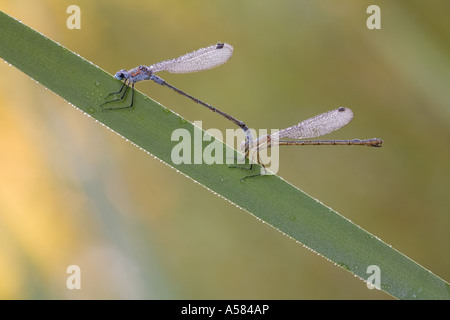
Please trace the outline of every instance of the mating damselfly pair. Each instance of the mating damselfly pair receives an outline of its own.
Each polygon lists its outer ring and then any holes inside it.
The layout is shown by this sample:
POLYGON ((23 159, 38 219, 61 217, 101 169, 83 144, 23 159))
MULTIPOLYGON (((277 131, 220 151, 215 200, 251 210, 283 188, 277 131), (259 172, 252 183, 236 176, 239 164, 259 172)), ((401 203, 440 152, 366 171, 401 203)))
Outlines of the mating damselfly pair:
POLYGON ((131 85, 131 101, 130 105, 103 108, 103 110, 129 109, 133 107, 134 101, 134 87, 136 82, 150 80, 167 87, 214 112, 219 114, 241 128, 244 132, 246 139, 243 145, 244 152, 246 156, 264 166, 258 155, 260 150, 277 145, 360 145, 372 147, 381 147, 383 140, 375 138, 371 139, 333 140, 301 140, 319 137, 339 129, 348 124, 353 119, 353 112, 349 108, 341 107, 331 111, 323 113, 303 121, 291 127, 279 131, 270 135, 266 135, 254 140, 250 131, 244 122, 194 97, 171 85, 155 74, 162 71, 167 71, 171 73, 192 73, 214 68, 228 61, 233 54, 233 47, 226 43, 217 43, 216 45, 212 45, 181 56, 177 58, 160 62, 149 66, 142 65, 128 71, 124 69, 117 72, 114 77, 119 80, 124 80, 120 90, 109 94, 107 98, 112 95, 120 95, 118 98, 104 102, 102 106, 111 103, 124 100, 127 92, 131 85))

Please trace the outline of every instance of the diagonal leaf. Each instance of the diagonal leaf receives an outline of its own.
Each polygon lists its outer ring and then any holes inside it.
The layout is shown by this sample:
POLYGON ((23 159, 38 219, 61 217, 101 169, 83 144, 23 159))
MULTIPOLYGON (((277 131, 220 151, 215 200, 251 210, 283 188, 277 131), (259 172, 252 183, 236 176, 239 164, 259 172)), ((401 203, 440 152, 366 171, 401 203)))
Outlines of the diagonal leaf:
MULTIPOLYGON (((0 11, 0 57, 103 124, 180 172, 260 219, 362 279, 366 279, 371 275, 367 272, 369 266, 375 265, 379 267, 381 272, 381 289, 392 296, 402 299, 449 299, 449 287, 448 283, 337 213, 277 176, 268 176, 256 179, 249 179, 241 183, 242 171, 229 169, 226 165, 189 164, 176 165, 171 162, 172 147, 177 143, 171 141, 172 131, 181 128, 186 129, 192 135, 202 133, 189 122, 138 92, 135 96, 135 109, 110 112, 102 112, 99 105, 112 88, 120 88, 120 83, 98 67, 0 11)), ((225 150, 229 147, 221 143, 221 147, 225 150)))

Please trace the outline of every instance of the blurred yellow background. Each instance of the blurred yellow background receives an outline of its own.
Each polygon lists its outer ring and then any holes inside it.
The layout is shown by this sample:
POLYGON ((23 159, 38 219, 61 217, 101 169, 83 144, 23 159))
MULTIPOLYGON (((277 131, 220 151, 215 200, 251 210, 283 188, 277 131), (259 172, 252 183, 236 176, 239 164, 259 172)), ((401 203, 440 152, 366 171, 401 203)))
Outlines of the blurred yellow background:
MULTIPOLYGON (((450 6, 447 0, 427 2, 417 0, 379 1, 246 1, 228 0, 114 1, 0 0, 0 9, 113 74, 120 69, 153 64, 223 40, 235 46, 232 60, 217 69, 189 75, 160 74, 169 83, 245 121, 252 128, 284 128, 312 116, 342 106, 350 107, 356 116, 350 125, 328 136, 335 139, 382 138, 385 143, 381 149, 350 147, 293 147, 282 149, 279 175, 446 280, 450 279, 450 234, 450 22, 447 16, 450 6), (366 7, 377 3, 381 9, 381 30, 368 30, 366 7), (66 7, 76 3, 81 9, 81 30, 68 30, 66 7)), ((68 103, 5 62, 0 65, 0 298, 7 299, 110 299, 387 299, 389 295, 367 288, 363 282, 159 162, 73 108, 68 103), (81 290, 66 289, 67 267, 73 264, 81 267, 81 290)), ((230 128, 229 122, 163 87, 144 81, 136 88, 190 120, 203 120, 203 128, 230 128)))

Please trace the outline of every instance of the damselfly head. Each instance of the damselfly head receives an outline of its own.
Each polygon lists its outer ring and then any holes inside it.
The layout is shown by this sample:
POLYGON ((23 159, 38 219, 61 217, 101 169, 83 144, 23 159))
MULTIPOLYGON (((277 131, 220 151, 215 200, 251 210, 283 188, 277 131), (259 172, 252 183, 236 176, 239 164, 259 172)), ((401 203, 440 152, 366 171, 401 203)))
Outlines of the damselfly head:
POLYGON ((118 79, 119 80, 123 80, 124 78, 128 78, 128 72, 124 69, 123 69, 119 71, 115 74, 114 78, 118 79))

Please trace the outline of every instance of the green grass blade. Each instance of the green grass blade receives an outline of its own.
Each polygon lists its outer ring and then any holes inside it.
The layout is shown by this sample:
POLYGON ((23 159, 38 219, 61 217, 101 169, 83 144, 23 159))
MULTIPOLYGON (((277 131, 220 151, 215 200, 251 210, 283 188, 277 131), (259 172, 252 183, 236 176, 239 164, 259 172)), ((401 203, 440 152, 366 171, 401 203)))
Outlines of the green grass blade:
MULTIPOLYGON (((108 93, 118 89, 121 83, 99 68, 91 63, 0 11, 0 57, 103 124, 197 182, 318 253, 362 279, 368 279, 367 267, 377 265, 381 271, 381 289, 392 296, 402 299, 449 299, 449 284, 443 280, 361 228, 277 176, 268 176, 255 179, 248 179, 243 183, 239 180, 247 174, 241 170, 228 168, 227 165, 208 164, 176 165, 171 162, 171 150, 178 142, 171 142, 171 134, 175 129, 184 128, 194 136, 194 132, 203 134, 194 126, 177 115, 136 91, 134 109, 104 112, 98 107, 108 93)), ((221 143, 224 152, 228 147, 221 143)))

